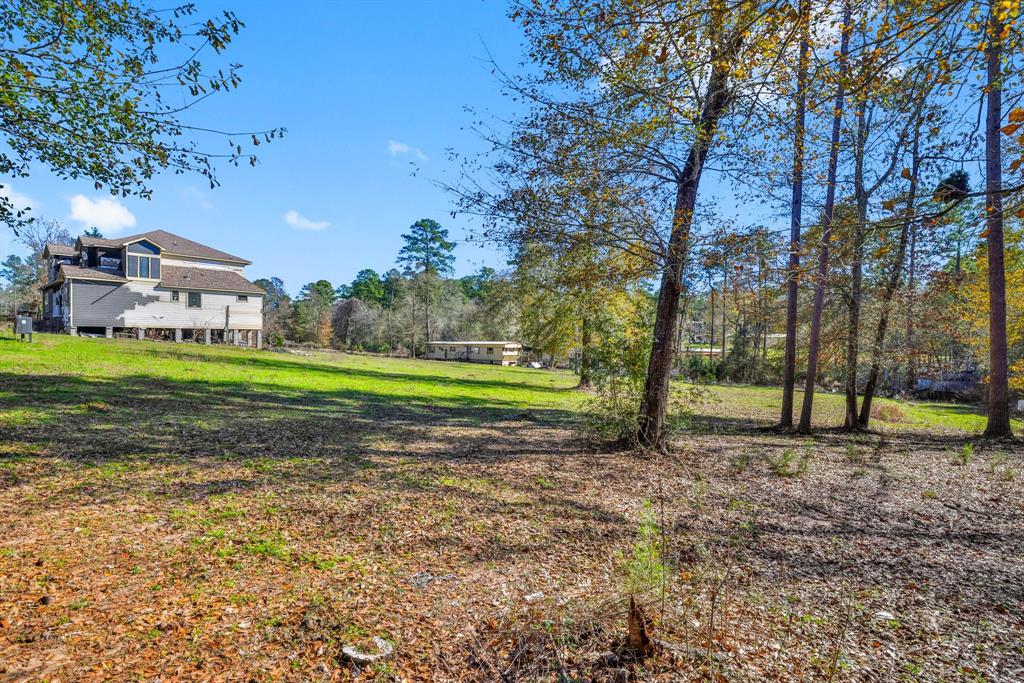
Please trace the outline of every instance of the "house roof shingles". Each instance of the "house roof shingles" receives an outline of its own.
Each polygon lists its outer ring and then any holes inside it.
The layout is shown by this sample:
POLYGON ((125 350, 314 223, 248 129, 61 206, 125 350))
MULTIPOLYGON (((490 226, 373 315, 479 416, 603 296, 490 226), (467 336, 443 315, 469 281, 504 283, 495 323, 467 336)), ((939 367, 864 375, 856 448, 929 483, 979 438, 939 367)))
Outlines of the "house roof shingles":
POLYGON ((92 237, 82 236, 78 238, 82 246, 87 247, 95 246, 116 248, 121 246, 123 242, 118 240, 92 237))
POLYGON ((99 269, 64 264, 60 266, 60 271, 65 278, 76 279, 84 279, 125 283, 127 279, 115 273, 99 269))
POLYGON ((150 240, 158 245, 169 255, 176 255, 188 257, 223 261, 239 265, 251 265, 250 261, 185 238, 163 230, 155 230, 115 239, 80 237, 81 244, 85 247, 95 246, 117 248, 127 243, 145 239, 150 240))
POLYGON ((160 287, 172 289, 181 289, 222 291, 234 293, 260 295, 264 294, 264 290, 237 273, 233 271, 208 268, 168 266, 164 265, 161 270, 160 287))
POLYGON ((75 250, 74 246, 70 245, 47 243, 45 247, 44 252, 52 256, 75 256, 75 250))
POLYGON ((170 254, 199 258, 218 260, 245 265, 251 265, 250 261, 179 236, 163 230, 156 230, 125 238, 123 242, 128 242, 143 238, 151 240, 159 245, 170 254))

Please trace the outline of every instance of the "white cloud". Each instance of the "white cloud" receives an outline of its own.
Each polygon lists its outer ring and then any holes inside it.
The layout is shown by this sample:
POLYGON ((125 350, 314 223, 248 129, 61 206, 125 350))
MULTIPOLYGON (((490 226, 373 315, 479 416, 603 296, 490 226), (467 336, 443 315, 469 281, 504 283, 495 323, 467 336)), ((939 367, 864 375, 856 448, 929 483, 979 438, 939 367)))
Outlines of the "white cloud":
POLYGON ((283 216, 284 221, 294 229, 320 231, 329 227, 330 223, 326 221, 314 221, 304 217, 294 210, 288 210, 283 216))
POLYGON ((81 194, 70 197, 70 218, 83 224, 84 227, 97 227, 104 235, 116 233, 136 225, 136 219, 129 209, 116 200, 108 198, 91 199, 81 194))
POLYGON ((0 187, 0 195, 10 201, 14 211, 24 210, 25 209, 34 207, 38 204, 31 197, 16 191, 8 185, 4 185, 0 187))
POLYGON ((195 201, 200 207, 206 210, 209 210, 213 208, 212 204, 207 198, 206 194, 194 186, 185 186, 182 190, 183 195, 188 198, 195 201))
POLYGON ((391 156, 395 156, 407 154, 413 154, 419 161, 424 162, 429 158, 419 148, 411 146, 405 143, 393 140, 388 140, 388 150, 391 156))

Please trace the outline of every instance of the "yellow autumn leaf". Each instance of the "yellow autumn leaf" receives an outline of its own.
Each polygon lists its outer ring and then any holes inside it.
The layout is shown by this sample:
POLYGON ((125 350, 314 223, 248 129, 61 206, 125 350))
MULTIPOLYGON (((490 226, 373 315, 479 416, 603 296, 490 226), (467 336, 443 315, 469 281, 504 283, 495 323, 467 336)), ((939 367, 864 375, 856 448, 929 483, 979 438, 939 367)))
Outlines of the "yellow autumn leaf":
POLYGON ((1015 134, 1017 130, 1021 128, 1021 124, 1011 124, 1004 127, 1000 129, 1004 135, 1011 136, 1015 134))
POLYGON ((901 177, 902 177, 907 180, 912 180, 912 176, 911 172, 909 168, 903 168, 901 172, 901 177))
POLYGON ((981 232, 978 236, 980 238, 985 238, 989 236, 990 230, 986 228, 985 230, 981 232))
POLYGON ((895 207, 895 200, 891 199, 887 200, 884 200, 882 203, 883 208, 888 211, 892 211, 895 207))
POLYGON ((1024 123, 1024 108, 1019 107, 1010 111, 1008 117, 1010 123, 1024 123))

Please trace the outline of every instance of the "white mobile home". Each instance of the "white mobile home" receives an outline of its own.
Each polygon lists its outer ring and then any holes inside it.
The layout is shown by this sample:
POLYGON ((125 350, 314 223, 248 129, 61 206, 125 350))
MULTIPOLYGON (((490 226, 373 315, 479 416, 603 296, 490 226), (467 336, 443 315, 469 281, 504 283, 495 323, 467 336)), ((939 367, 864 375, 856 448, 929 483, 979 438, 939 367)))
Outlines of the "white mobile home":
POLYGON ((436 341, 427 343, 427 359, 473 362, 503 365, 516 365, 522 347, 520 343, 510 341, 436 341))

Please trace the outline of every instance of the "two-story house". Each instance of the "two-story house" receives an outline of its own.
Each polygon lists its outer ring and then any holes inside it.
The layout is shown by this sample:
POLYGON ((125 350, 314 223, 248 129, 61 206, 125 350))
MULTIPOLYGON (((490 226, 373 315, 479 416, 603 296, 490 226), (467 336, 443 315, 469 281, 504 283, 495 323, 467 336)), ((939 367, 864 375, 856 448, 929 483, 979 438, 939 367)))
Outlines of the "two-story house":
POLYGON ((49 244, 44 253, 50 279, 43 292, 45 321, 52 327, 74 334, 104 334, 108 337, 127 332, 141 339, 147 337, 262 346, 262 289, 245 278, 244 271, 249 261, 162 230, 156 230, 122 238, 109 239, 80 237, 73 246, 49 244))

